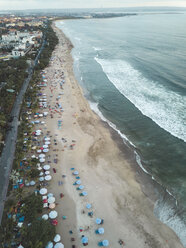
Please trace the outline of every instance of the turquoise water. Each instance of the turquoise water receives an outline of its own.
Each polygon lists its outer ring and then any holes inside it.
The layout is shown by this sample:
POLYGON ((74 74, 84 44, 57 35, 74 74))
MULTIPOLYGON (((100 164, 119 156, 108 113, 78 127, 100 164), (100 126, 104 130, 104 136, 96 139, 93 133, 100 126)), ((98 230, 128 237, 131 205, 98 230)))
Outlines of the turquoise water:
POLYGON ((101 117, 106 119, 120 134, 132 144, 136 152, 139 165, 172 194, 176 200, 170 202, 163 197, 156 205, 155 212, 158 217, 174 229, 186 246, 186 229, 184 225, 186 218, 186 126, 186 19, 185 13, 175 14, 154 14, 140 14, 136 16, 108 19, 68 20, 57 24, 73 42, 74 71, 84 89, 86 96, 89 100, 91 106, 101 117))

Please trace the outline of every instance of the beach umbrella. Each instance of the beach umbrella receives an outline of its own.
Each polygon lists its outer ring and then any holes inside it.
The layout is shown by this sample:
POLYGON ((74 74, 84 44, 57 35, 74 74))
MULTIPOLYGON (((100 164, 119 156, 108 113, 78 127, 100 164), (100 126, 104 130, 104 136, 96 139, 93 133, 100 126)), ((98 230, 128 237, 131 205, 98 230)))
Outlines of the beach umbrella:
POLYGON ((93 206, 92 205, 88 203, 87 205, 86 203, 86 208, 89 209, 93 206))
POLYGON ((43 145, 44 150, 45 149, 48 148, 48 145, 43 145))
POLYGON ((40 177, 39 180, 40 182, 44 181, 44 177, 40 177))
POLYGON ((41 168, 40 166, 36 169, 41 170, 42 170, 42 166, 41 168))
POLYGON ((42 151, 40 148, 38 151, 37 149, 37 153, 41 153, 42 151))
POLYGON ((45 170, 49 170, 50 169, 50 165, 44 165, 43 168, 45 170))
POLYGON ((36 184, 35 181, 31 181, 30 184, 30 186, 34 186, 36 184))
POLYGON ((50 173, 50 171, 45 171, 45 175, 49 175, 50 173))
POLYGON ((38 132, 37 131, 36 136, 40 136, 41 134, 42 133, 38 132))
POLYGON ((39 117, 43 117, 43 114, 39 114, 39 117))
POLYGON ((48 198, 55 196, 51 193, 50 193, 46 196, 48 196, 48 198))
POLYGON ((98 229, 98 233, 100 234, 104 234, 104 227, 103 229, 102 227, 98 229))
POLYGON ((52 225, 56 226, 58 223, 59 222, 55 219, 53 220, 52 221, 52 225))
POLYGON ((49 200, 45 199, 44 198, 43 203, 48 203, 48 201, 49 200))
POLYGON ((43 189, 39 189, 41 190, 39 191, 41 195, 43 195, 47 194, 47 189, 45 188, 41 188, 43 189))
POLYGON ((42 163, 46 162, 45 161, 44 157, 43 159, 42 157, 39 161, 42 163))
POLYGON ((36 146, 34 146, 33 145, 32 150, 35 150, 36 148, 36 146))
POLYGON ((47 220, 48 220, 48 214, 44 214, 42 217, 42 219, 47 220))
POLYGON ((56 243, 60 241, 61 240, 61 236, 59 234, 55 234, 57 235, 54 237, 54 242, 56 242, 56 243))
POLYGON ((88 243, 88 238, 84 236, 81 240, 81 241, 83 244, 88 243))
POLYGON ((46 140, 45 145, 50 145, 52 143, 48 141, 47 142, 46 140))
POLYGON ((101 219, 99 218, 97 218, 95 222, 97 223, 95 224, 101 224, 101 219))
MULTIPOLYGON (((48 112, 47 112, 42 113, 46 116, 47 114, 48 116, 48 112)), ((45 99, 45 101, 46 101, 46 100, 45 99)))
POLYGON ((53 243, 51 241, 49 242, 48 243, 45 247, 46 248, 53 248, 53 243))
POLYGON ((81 190, 85 188, 83 187, 85 186, 81 185, 77 188, 81 190))
POLYGON ((39 158, 44 158, 46 155, 42 153, 42 154, 39 155, 39 158))
POLYGON ((80 173, 78 171, 74 171, 73 173, 74 175, 78 175, 80 173))
POLYGON ((45 124, 45 121, 41 121, 41 124, 45 124))
POLYGON ((51 203, 50 205, 49 203, 49 208, 52 209, 54 209, 56 205, 54 204, 56 203, 51 203))
POLYGON ((109 241, 107 240, 103 240, 102 243, 103 246, 106 247, 109 245, 109 241))
POLYGON ((24 248, 21 244, 17 247, 20 248, 24 248))
POLYGON ((32 155, 31 158, 36 158, 36 156, 34 155, 32 155))
POLYGON ((85 191, 84 190, 81 194, 84 196, 87 196, 89 194, 85 191))
POLYGON ((75 184, 80 185, 81 184, 81 180, 79 180, 75 182, 77 183, 75 184))
POLYGON ((48 151, 49 153, 49 149, 44 149, 43 152, 47 153, 48 151))
POLYGON ((44 173, 42 172, 40 172, 39 176, 43 176, 44 173))
POLYGON ((48 203, 54 203, 55 201, 55 197, 52 196, 48 198, 48 203))
POLYGON ((55 248, 64 248, 64 245, 60 242, 61 243, 56 243, 54 247, 55 248))
POLYGON ((47 175, 46 177, 45 175, 45 180, 48 181, 50 181, 52 179, 51 175, 47 175))
POLYGON ((45 141, 50 141, 50 139, 51 138, 47 137, 46 136, 45 141))
POLYGON ((55 219, 58 215, 57 211, 51 211, 49 214, 49 216, 51 219, 55 219))

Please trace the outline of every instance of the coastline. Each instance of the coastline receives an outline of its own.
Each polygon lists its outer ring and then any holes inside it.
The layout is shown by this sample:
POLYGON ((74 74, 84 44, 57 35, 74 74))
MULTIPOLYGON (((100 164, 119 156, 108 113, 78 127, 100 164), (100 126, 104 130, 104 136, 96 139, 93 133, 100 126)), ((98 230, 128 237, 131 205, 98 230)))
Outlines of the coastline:
MULTIPOLYGON (((58 130, 56 124, 57 118, 46 120, 47 128, 53 135, 57 134, 57 138, 59 143, 59 150, 64 152, 57 153, 60 163, 59 173, 54 175, 54 179, 50 185, 50 190, 57 195, 62 191, 65 195, 64 200, 60 200, 57 209, 59 213, 67 215, 67 220, 59 222, 57 230, 62 236, 63 242, 66 247, 70 247, 70 239, 69 230, 73 229, 75 239, 80 246, 80 238, 79 227, 85 229, 85 225, 91 227, 86 233, 89 238, 89 247, 95 247, 100 238, 94 234, 96 227, 93 219, 81 213, 81 210, 85 208, 86 203, 92 203, 96 217, 103 217, 105 221, 105 232, 104 237, 108 238, 112 247, 119 247, 117 242, 119 238, 123 239, 128 247, 147 247, 183 247, 174 232, 155 218, 152 211, 154 202, 157 200, 156 195, 152 195, 153 187, 149 189, 150 185, 148 179, 144 176, 136 162, 135 157, 130 148, 125 145, 121 137, 106 123, 101 120, 91 109, 86 99, 84 98, 82 90, 75 78, 73 72, 73 60, 70 54, 72 45, 62 32, 53 25, 53 27, 58 36, 60 41, 53 54, 62 59, 62 65, 58 62, 58 68, 62 67, 66 80, 64 87, 64 94, 62 97, 62 104, 64 109, 62 130, 58 130), (82 199, 72 185, 73 179, 70 169, 72 165, 80 172, 82 181, 84 184, 88 193, 87 199, 82 199), (66 137, 68 146, 70 140, 76 139, 76 145, 73 150, 69 150, 61 141, 61 137, 66 137), (57 186, 57 181, 61 180, 61 173, 67 176, 61 188, 57 186), (149 199, 144 195, 151 196, 149 199), (116 230, 112 227, 117 226, 116 230)), ((55 64, 46 69, 50 76, 48 77, 49 81, 52 80, 51 70, 56 70, 55 64)), ((55 90, 54 94, 55 98, 58 96, 59 92, 55 90)), ((47 96, 51 92, 46 89, 47 96)))

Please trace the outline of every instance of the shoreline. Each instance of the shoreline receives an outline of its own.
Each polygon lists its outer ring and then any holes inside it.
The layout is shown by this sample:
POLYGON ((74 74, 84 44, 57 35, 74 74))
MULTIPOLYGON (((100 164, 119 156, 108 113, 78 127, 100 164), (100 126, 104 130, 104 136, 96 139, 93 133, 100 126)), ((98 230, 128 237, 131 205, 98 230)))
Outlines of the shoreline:
MULTIPOLYGON (((65 194, 64 200, 56 199, 60 201, 57 207, 60 216, 64 214, 68 216, 66 221, 60 221, 57 230, 62 236, 63 242, 66 247, 70 247, 71 242, 70 239, 69 230, 73 230, 73 235, 76 239, 76 243, 80 246, 80 235, 79 228, 89 226, 90 230, 84 231, 89 238, 89 247, 95 247, 97 241, 102 238, 94 234, 96 226, 93 220, 97 217, 104 218, 105 221, 104 226, 105 230, 104 239, 108 238, 112 247, 120 247, 117 241, 121 237, 125 242, 127 247, 134 247, 137 243, 139 248, 150 247, 173 247, 183 247, 173 231, 154 217, 152 209, 154 197, 150 200, 142 193, 141 186, 137 181, 140 171, 136 176, 136 168, 130 168, 135 166, 141 170, 135 161, 135 157, 130 148, 124 145, 122 138, 105 122, 100 119, 91 109, 87 101, 83 95, 83 91, 74 76, 73 71, 73 60, 70 53, 73 46, 60 30, 52 25, 60 40, 53 54, 56 58, 57 62, 46 69, 49 83, 53 78, 52 73, 60 68, 64 71, 66 82, 64 86, 64 94, 61 99, 64 110, 62 117, 63 121, 63 125, 62 130, 57 130, 56 125, 57 117, 46 120, 47 128, 57 138, 59 145, 59 149, 64 152, 57 152, 60 163, 58 170, 61 172, 55 175, 49 187, 50 191, 53 191, 57 197, 61 191, 65 194), (88 195, 85 199, 78 196, 77 192, 72 185, 74 180, 71 174, 70 167, 73 166, 80 172, 82 181, 85 185, 88 195), (81 210, 85 208, 86 203, 92 203, 95 214, 93 219, 81 213, 81 210), (68 149, 69 140, 76 139, 76 147, 72 150, 68 149), (57 186, 57 181, 61 180, 61 174, 65 174, 64 184, 61 188, 57 186), (67 138, 67 145, 60 141, 61 136, 67 138), (112 228, 113 225, 117 226, 117 230, 112 228), (58 59, 62 59, 61 64, 58 59)), ((49 95, 50 93, 49 88, 43 91, 49 95)), ((59 90, 52 94, 58 96, 59 90)), ((149 184, 145 182, 144 188, 149 184)))

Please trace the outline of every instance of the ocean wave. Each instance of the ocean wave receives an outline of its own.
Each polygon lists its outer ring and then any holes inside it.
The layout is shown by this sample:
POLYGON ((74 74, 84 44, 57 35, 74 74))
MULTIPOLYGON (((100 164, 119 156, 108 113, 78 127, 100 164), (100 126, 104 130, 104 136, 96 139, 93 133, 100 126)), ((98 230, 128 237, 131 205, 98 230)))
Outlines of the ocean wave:
POLYGON ((186 97, 178 94, 178 93, 171 91, 158 83, 158 82, 151 81, 145 78, 140 72, 135 69, 128 63, 122 60, 110 60, 100 59, 95 56, 95 59, 101 66, 108 78, 111 83, 127 98, 145 115, 153 120, 157 124, 162 128, 176 137, 186 142, 186 127, 185 123, 186 117, 186 97))
POLYGON ((101 51, 102 49, 98 47, 94 47, 92 48, 96 51, 101 51))

